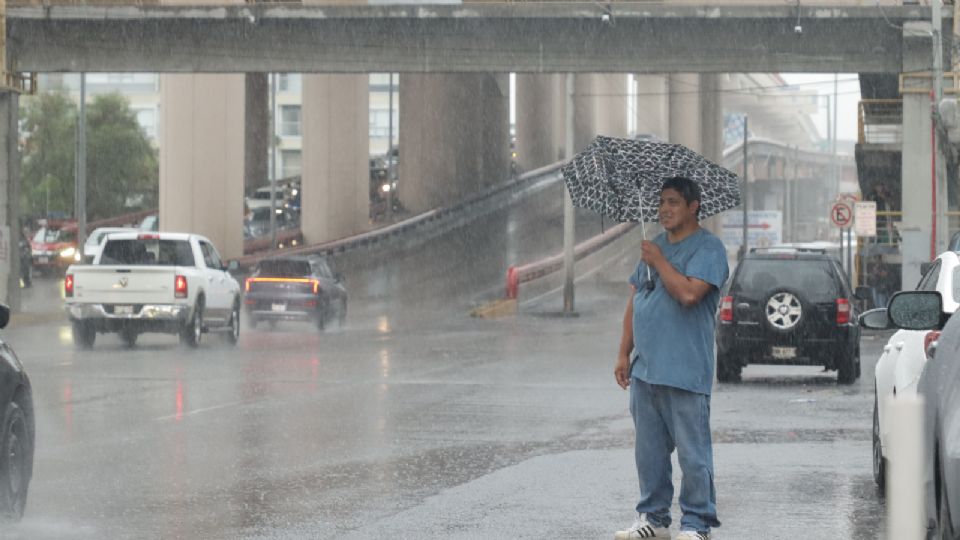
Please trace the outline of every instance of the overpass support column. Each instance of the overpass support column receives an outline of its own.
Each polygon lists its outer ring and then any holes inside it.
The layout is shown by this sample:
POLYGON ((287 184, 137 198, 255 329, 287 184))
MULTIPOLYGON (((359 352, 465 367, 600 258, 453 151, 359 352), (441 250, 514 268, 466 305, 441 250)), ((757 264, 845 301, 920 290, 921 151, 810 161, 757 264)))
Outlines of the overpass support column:
POLYGON ((637 75, 636 80, 637 97, 636 112, 636 133, 641 134, 653 134, 665 141, 670 140, 669 123, 670 114, 669 105, 669 94, 668 77, 664 75, 637 75))
POLYGON ((20 159, 18 147, 18 110, 19 96, 16 92, 0 91, 0 165, 0 226, 4 227, 0 241, 0 297, 14 311, 20 311, 19 250, 20 229, 19 225, 20 159))
POLYGON ((409 210, 416 213, 451 204, 464 199, 485 187, 502 182, 509 176, 509 83, 507 74, 405 74, 400 75, 400 172, 398 185, 400 201, 409 210))
POLYGON ((306 243, 318 243, 345 237, 365 231, 369 223, 369 75, 304 75, 303 80, 303 133, 301 229, 306 243))
POLYGON ((593 96, 597 134, 607 136, 624 138, 628 136, 628 104, 629 100, 628 89, 628 75, 615 73, 608 74, 598 74, 590 76, 593 83, 593 96))
MULTIPOLYGON (((669 77, 669 126, 670 142, 682 144, 693 150, 700 152, 708 159, 716 163, 722 163, 722 104, 720 94, 720 76, 716 74, 677 74, 669 77)), ((721 233, 720 217, 704 220, 702 225, 716 234, 721 233)))
POLYGON ((565 76, 556 74, 516 74, 516 112, 517 158, 522 171, 529 171, 559 161, 563 156, 565 141, 564 109, 565 105, 565 76))
MULTIPOLYGON (((904 92, 902 110, 902 162, 901 171, 902 223, 900 230, 902 257, 902 283, 905 288, 913 287, 921 277, 920 264, 930 261, 932 226, 931 208, 933 197, 931 166, 933 158, 931 136, 932 129, 930 88, 932 83, 921 78, 907 78, 905 84, 915 83, 922 87, 919 92, 904 92)), ((903 72, 930 71, 932 66, 930 24, 909 22, 904 25, 903 72)), ((941 154, 936 159, 944 159, 941 154)))
POLYGON ((159 213, 161 230, 198 233, 209 238, 224 258, 240 257, 243 252, 242 218, 245 159, 245 75, 233 75, 165 75, 161 77, 161 119, 159 213))

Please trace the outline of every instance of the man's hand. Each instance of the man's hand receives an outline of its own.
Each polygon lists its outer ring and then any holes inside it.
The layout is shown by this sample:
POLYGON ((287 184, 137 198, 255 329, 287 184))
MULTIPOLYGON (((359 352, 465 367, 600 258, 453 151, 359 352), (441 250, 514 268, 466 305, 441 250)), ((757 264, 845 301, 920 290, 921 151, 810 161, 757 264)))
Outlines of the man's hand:
POLYGON ((661 262, 665 260, 661 250, 654 242, 646 240, 642 242, 641 251, 641 259, 648 267, 656 269, 661 262))
POLYGON ((617 383, 622 389, 628 389, 630 382, 630 368, 629 355, 623 355, 619 355, 616 363, 614 372, 617 383))

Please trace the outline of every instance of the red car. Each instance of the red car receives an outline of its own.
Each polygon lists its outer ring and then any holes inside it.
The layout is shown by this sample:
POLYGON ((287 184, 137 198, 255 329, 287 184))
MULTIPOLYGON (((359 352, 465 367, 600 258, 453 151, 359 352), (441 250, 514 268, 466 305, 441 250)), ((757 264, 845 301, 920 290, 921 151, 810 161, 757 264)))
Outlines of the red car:
POLYGON ((80 261, 82 256, 77 247, 77 228, 75 222, 61 223, 50 222, 43 225, 34 235, 30 242, 31 246, 31 258, 34 271, 45 273, 63 272, 69 265, 80 261))

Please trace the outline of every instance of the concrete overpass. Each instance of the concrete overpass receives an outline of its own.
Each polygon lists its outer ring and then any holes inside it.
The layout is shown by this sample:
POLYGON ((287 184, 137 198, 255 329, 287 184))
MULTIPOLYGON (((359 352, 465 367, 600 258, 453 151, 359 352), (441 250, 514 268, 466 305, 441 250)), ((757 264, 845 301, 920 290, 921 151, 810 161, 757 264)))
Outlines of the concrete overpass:
MULTIPOLYGON (((902 72, 903 34, 898 27, 909 21, 929 21, 930 9, 918 6, 833 6, 747 5, 711 6, 629 3, 567 2, 482 3, 457 5, 405 6, 252 4, 228 6, 11 6, 8 10, 8 54, 16 71, 139 71, 195 73, 280 72, 331 73, 406 72, 430 73, 469 72, 699 73, 720 72, 902 72)), ((943 20, 953 20, 947 8, 943 20)))

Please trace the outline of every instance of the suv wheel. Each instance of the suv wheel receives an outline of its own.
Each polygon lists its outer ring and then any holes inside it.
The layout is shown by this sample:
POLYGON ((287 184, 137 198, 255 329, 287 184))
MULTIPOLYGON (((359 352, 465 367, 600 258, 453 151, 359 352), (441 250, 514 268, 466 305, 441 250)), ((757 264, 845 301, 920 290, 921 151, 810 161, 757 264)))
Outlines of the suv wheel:
POLYGON ((793 291, 785 289, 775 290, 769 297, 764 308, 764 315, 766 322, 773 330, 783 332, 789 332, 797 328, 803 319, 803 306, 799 295, 793 291))
POLYGON ((742 365, 731 357, 729 354, 717 353, 717 377, 718 381, 724 383, 739 382, 741 379, 742 365))
POLYGON ((874 479, 881 496, 884 492, 885 484, 885 477, 886 461, 882 454, 882 449, 880 437, 880 432, 878 406, 878 400, 875 394, 873 417, 872 440, 872 453, 873 461, 872 465, 874 479))

